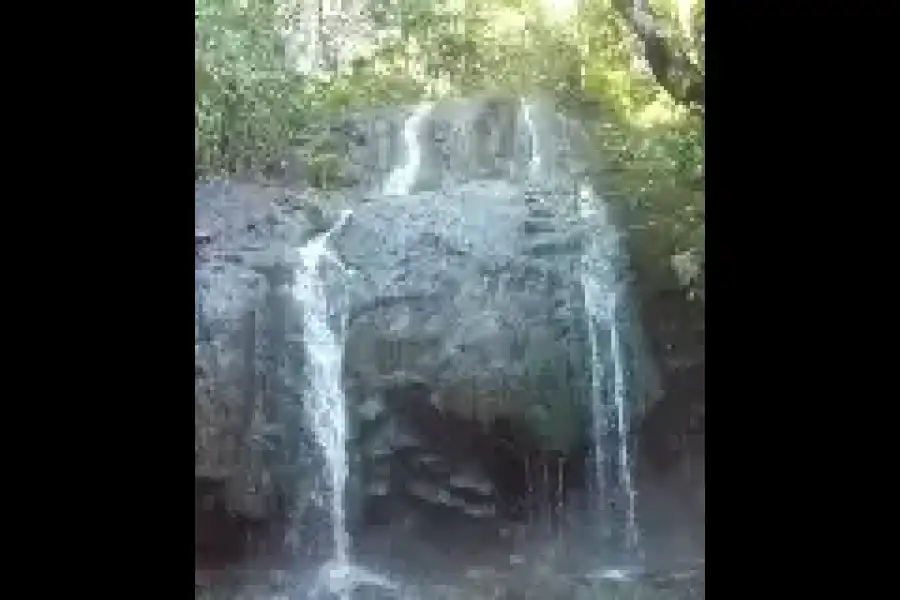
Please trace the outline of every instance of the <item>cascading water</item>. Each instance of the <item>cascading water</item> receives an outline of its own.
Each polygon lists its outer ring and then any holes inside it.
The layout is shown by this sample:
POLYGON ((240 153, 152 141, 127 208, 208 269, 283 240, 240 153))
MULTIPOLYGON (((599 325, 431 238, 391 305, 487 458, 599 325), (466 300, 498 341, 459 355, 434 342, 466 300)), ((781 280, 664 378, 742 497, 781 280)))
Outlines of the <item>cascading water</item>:
MULTIPOLYGON (((349 469, 347 442, 347 414, 346 399, 342 385, 344 339, 347 315, 346 305, 336 310, 329 302, 327 281, 323 278, 322 271, 326 261, 336 265, 341 273, 347 272, 338 259, 329 251, 327 246, 330 235, 344 226, 352 213, 347 209, 330 230, 316 237, 299 250, 299 261, 294 288, 294 296, 303 308, 304 342, 308 375, 308 389, 304 399, 304 406, 313 431, 323 453, 330 496, 329 506, 333 543, 333 556, 320 571, 318 581, 311 594, 314 598, 323 589, 345 600, 358 585, 370 585, 388 589, 397 589, 391 581, 351 563, 351 542, 346 523, 346 492, 349 469)), ((407 195, 416 180, 421 162, 421 149, 418 138, 420 124, 433 107, 429 104, 421 104, 405 122, 403 136, 407 161, 392 172, 382 191, 386 195, 407 195)))
POLYGON ((333 541, 333 562, 339 568, 349 564, 349 537, 346 527, 345 506, 346 484, 348 474, 346 404, 342 383, 343 361, 343 331, 345 327, 346 311, 333 310, 328 298, 328 286, 321 273, 325 260, 339 266, 339 261, 328 251, 327 244, 330 234, 344 225, 351 213, 345 210, 339 222, 330 230, 318 236, 299 249, 299 262, 293 292, 303 310, 304 338, 308 387, 304 400, 304 405, 311 427, 324 455, 330 495, 330 512, 333 541))
POLYGON ((581 277, 587 315, 591 354, 591 401, 593 416, 594 451, 593 456, 599 506, 602 515, 614 519, 613 505, 617 494, 625 503, 624 550, 632 555, 639 552, 639 535, 636 523, 636 501, 633 483, 628 424, 629 414, 625 348, 623 339, 621 314, 622 288, 615 264, 618 252, 618 234, 608 219, 604 205, 594 197, 589 185, 584 182, 579 193, 579 211, 585 222, 591 223, 593 234, 582 260, 581 277), (618 490, 608 484, 608 477, 618 490), (609 452, 610 445, 615 447, 615 452, 609 452))
POLYGON ((403 133, 404 144, 406 153, 406 161, 403 165, 392 172, 384 186, 383 195, 401 196, 409 193, 417 177, 421 164, 421 148, 419 140, 419 128, 421 123, 432 110, 432 105, 427 102, 418 106, 407 120, 404 126, 403 133))
POLYGON ((320 569, 319 578, 311 593, 313 598, 323 590, 344 600, 348 599, 353 588, 365 584, 392 589, 394 584, 384 578, 352 564, 350 554, 350 538, 346 525, 346 492, 349 469, 347 445, 347 414, 346 399, 342 385, 343 369, 344 333, 346 329, 347 309, 346 304, 335 307, 329 302, 328 283, 321 272, 329 262, 342 273, 348 272, 327 247, 329 236, 345 225, 353 211, 346 210, 341 213, 339 221, 328 231, 318 236, 299 249, 299 266, 295 275, 294 295, 303 309, 304 341, 308 379, 308 388, 304 398, 304 408, 316 439, 323 453, 329 492, 329 508, 333 545, 332 558, 320 569))
MULTIPOLYGON (((633 482, 628 425, 629 415, 629 396, 624 339, 622 333, 622 289, 617 268, 619 253, 619 234, 608 219, 604 203, 595 197, 588 182, 583 182, 577 195, 578 211, 582 220, 591 225, 592 234, 581 259, 581 278, 588 328, 591 384, 590 400, 594 446, 589 471, 593 477, 594 507, 605 530, 604 538, 609 538, 614 527, 622 527, 624 536, 622 551, 629 559, 640 555, 639 535, 636 520, 636 500, 633 482), (616 508, 624 504, 624 511, 616 508)), ((540 137, 536 119, 536 106, 523 99, 522 116, 532 136, 529 176, 534 183, 546 179, 540 148, 540 137)))
POLYGON ((521 114, 528 130, 531 134, 531 143, 530 145, 531 153, 528 170, 528 176, 533 179, 537 179, 541 168, 541 162, 540 155, 537 148, 537 138, 535 124, 532 116, 533 108, 530 103, 523 99, 521 103, 521 114))

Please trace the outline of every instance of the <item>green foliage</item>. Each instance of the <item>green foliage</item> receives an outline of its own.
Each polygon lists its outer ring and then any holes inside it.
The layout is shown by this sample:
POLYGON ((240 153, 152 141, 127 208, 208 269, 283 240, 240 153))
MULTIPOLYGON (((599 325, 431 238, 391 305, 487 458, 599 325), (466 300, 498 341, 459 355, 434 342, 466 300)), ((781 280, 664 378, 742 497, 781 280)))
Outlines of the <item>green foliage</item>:
MULTIPOLYGON (((301 137, 307 140, 301 152, 313 185, 331 186, 340 183, 341 151, 309 136, 331 117, 351 108, 412 102, 424 96, 461 95, 493 89, 525 94, 540 90, 552 92, 567 107, 600 107, 590 132, 610 171, 616 195, 641 217, 634 231, 639 263, 658 270, 681 263, 685 284, 702 297, 702 265, 704 242, 703 120, 670 96, 643 59, 645 53, 634 27, 613 0, 582 0, 576 3, 539 0, 372 0, 368 5, 372 22, 388 33, 369 55, 356 59, 346 71, 304 76, 285 68, 282 0, 196 0, 195 99, 195 160, 198 174, 231 173, 257 174, 278 163, 301 137), (563 5, 577 6, 577 12, 565 19, 563 5)), ((705 38, 704 0, 650 0, 649 11, 664 33, 670 50, 685 55, 702 75, 705 38), (691 5, 689 23, 685 19, 686 1, 691 5)))
POLYGON ((703 176, 703 149, 701 125, 693 118, 686 117, 683 121, 658 125, 646 130, 608 122, 595 127, 595 137, 602 146, 609 165, 607 173, 620 201, 625 202, 639 217, 630 228, 635 265, 649 277, 664 276, 664 272, 672 268, 693 297, 704 298, 701 269, 705 253, 705 188, 703 176))
POLYGON ((220 172, 257 172, 277 159, 278 152, 289 138, 291 125, 296 121, 296 113, 302 109, 296 99, 303 82, 282 69, 283 45, 276 31, 276 11, 272 2, 248 2, 245 8, 238 0, 197 0, 195 4, 195 166, 199 174, 212 174, 220 172))
MULTIPOLYGON (((703 119, 675 100, 659 84, 643 60, 640 44, 622 15, 615 10, 609 0, 596 0, 587 4, 574 36, 587 48, 585 76, 582 87, 575 95, 585 103, 600 109, 588 126, 606 166, 607 184, 616 193, 612 196, 625 204, 632 214, 632 248, 636 266, 651 279, 673 269, 692 297, 704 299, 705 206, 703 119)), ((686 54, 702 73, 704 44, 704 12, 702 0, 692 0, 693 14, 688 35, 676 17, 678 0, 655 0, 650 3, 655 21, 665 30, 673 48, 686 54)))

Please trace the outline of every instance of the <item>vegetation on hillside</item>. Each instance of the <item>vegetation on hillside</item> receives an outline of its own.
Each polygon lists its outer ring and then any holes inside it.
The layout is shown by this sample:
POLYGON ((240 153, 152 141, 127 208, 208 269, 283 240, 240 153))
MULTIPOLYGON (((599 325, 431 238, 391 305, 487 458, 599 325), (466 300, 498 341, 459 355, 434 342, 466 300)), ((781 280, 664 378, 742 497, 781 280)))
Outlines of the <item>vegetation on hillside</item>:
POLYGON ((342 51, 360 41, 334 29, 339 19, 328 17, 328 0, 322 0, 311 10, 298 0, 195 0, 196 30, 195 61, 195 164, 197 176, 225 173, 263 175, 278 168, 291 149, 303 144, 311 185, 334 185, 340 157, 327 146, 327 124, 343 111, 367 106, 403 103, 426 97, 462 95, 476 91, 549 92, 584 120, 616 194, 642 217, 633 226, 637 260, 647 269, 673 270, 694 297, 704 298, 705 200, 703 161, 705 7, 701 0, 359 0, 371 29, 367 51, 348 57, 342 51), (296 69, 296 35, 288 35, 301 22, 313 26, 320 64, 296 69))

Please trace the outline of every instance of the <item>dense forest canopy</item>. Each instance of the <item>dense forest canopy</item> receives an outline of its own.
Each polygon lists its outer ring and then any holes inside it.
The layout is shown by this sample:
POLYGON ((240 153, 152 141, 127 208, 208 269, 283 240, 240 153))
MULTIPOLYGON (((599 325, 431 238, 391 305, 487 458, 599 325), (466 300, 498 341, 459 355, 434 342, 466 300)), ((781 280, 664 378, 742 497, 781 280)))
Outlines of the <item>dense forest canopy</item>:
POLYGON ((610 197, 628 204, 641 217, 633 226, 632 236, 645 269, 673 269, 692 297, 704 298, 705 196, 703 161, 705 8, 703 0, 195 0, 195 170, 199 177, 219 174, 266 175, 278 166, 288 150, 302 149, 314 186, 340 185, 338 156, 328 148, 323 123, 343 111, 491 91, 526 93, 542 90, 583 120, 609 180, 610 197))

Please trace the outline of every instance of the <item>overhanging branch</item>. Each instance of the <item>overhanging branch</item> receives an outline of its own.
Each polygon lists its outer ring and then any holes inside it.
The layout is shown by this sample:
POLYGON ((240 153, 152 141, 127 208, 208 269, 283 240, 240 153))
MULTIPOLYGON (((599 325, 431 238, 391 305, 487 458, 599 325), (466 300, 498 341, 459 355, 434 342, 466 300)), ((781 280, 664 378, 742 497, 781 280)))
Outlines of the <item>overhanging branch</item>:
POLYGON ((700 70, 685 53, 675 48, 655 23, 651 15, 632 4, 632 0, 613 0, 613 4, 618 13, 625 19, 630 28, 643 44, 645 57, 656 80, 675 100, 702 115, 704 110, 705 98, 705 78, 700 70))

